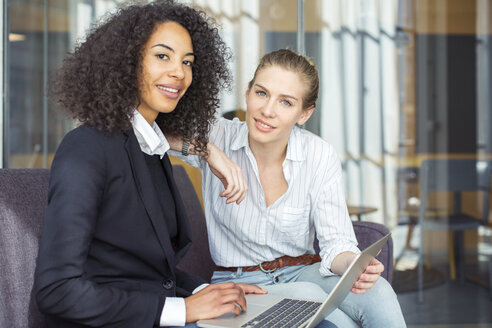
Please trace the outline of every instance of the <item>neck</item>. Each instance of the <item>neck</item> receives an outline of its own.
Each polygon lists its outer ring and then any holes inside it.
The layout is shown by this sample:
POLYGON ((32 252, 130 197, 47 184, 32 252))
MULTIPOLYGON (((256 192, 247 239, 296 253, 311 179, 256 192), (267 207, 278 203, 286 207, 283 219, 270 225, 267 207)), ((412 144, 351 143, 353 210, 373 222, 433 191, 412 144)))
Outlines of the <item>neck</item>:
POLYGON ((268 165, 281 163, 285 160, 287 148, 287 141, 282 143, 266 144, 257 143, 248 137, 249 145, 252 152, 259 166, 263 166, 268 165))
POLYGON ((157 117, 158 113, 153 111, 147 111, 141 108, 137 107, 138 112, 143 116, 148 123, 152 126, 157 117))

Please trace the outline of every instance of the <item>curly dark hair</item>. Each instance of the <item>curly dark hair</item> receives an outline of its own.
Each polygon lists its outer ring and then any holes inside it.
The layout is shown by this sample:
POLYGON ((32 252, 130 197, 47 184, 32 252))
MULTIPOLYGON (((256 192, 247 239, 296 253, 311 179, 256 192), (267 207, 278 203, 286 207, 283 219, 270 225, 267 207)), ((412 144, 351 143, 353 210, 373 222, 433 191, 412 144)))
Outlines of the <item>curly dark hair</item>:
POLYGON ((84 42, 77 46, 73 52, 67 55, 51 86, 50 96, 72 114, 78 120, 105 132, 126 131, 131 129, 130 118, 135 106, 139 101, 139 89, 136 75, 142 70, 143 48, 158 24, 168 21, 173 21, 183 26, 190 34, 195 55, 192 73, 193 81, 173 112, 165 114, 161 112, 155 121, 166 135, 190 137, 196 149, 206 151, 209 128, 219 104, 219 92, 221 88, 230 88, 231 79, 228 64, 231 57, 230 51, 221 38, 214 20, 201 11, 168 0, 144 4, 136 4, 120 9, 101 24, 92 28, 84 42))

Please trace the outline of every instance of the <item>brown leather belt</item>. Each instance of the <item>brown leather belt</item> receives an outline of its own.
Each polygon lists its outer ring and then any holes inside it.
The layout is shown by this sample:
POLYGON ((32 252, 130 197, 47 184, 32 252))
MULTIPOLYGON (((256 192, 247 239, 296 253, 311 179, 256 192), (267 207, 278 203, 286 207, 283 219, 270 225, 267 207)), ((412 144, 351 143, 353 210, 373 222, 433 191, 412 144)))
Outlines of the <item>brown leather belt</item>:
MULTIPOLYGON (((321 261, 320 255, 315 254, 306 254, 296 257, 291 257, 286 255, 278 258, 272 261, 267 261, 255 266, 243 266, 241 271, 256 271, 260 270, 266 273, 271 273, 282 267, 287 266, 304 265, 308 265, 316 263, 321 261)), ((215 266, 215 271, 237 271, 239 267, 229 267, 215 266)))

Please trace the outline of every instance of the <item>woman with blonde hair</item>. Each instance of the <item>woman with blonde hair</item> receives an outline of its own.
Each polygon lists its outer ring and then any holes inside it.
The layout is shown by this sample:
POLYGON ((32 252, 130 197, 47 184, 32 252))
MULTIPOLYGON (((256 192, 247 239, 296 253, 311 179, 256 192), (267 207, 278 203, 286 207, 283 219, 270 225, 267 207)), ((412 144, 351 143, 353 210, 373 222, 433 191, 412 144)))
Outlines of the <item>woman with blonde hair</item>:
MULTIPOLYGON (((272 286, 285 285, 284 294, 293 296, 299 292, 291 282, 310 282, 322 288, 328 294, 360 251, 357 247, 357 243, 345 201, 340 161, 333 147, 321 138, 297 126, 305 124, 315 109, 319 86, 317 70, 310 60, 289 50, 283 49, 264 55, 246 91, 246 121, 219 119, 213 126, 208 140, 241 168, 249 188, 246 197, 238 206, 217 201, 216 194, 223 188, 219 179, 212 175, 207 163, 200 157, 180 157, 203 171, 204 202, 211 253, 216 266, 212 282, 230 281, 256 284, 267 290, 272 286), (316 256, 313 246, 315 233, 319 241, 320 254, 316 256)), ((396 295, 386 279, 378 279, 385 266, 375 258, 359 278, 338 311, 327 318, 342 328, 360 325, 364 327, 406 327, 396 295)), ((171 141, 173 149, 180 149, 182 143, 179 138, 171 141)))

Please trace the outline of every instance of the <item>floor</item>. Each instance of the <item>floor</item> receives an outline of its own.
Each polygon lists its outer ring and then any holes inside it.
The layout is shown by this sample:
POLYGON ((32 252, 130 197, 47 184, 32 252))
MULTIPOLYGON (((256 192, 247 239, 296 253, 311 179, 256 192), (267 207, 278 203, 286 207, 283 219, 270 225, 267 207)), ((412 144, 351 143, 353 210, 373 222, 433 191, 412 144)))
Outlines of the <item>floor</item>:
MULTIPOLYGON (((468 281, 466 281, 462 286, 459 282, 446 279, 444 283, 432 288, 425 289, 424 294, 424 303, 418 303, 417 296, 417 292, 407 292, 398 294, 398 298, 406 321, 409 328, 424 328, 428 327, 437 328, 453 327, 474 328, 492 327, 492 298, 488 289, 468 281)), ((416 253, 411 251, 404 251, 404 243, 407 230, 406 226, 400 226, 393 230, 394 250, 395 258, 401 257, 401 261, 397 266, 407 266, 416 261, 416 253)), ((412 245, 418 245, 418 235, 414 235, 412 241, 412 245)), ((442 272, 447 272, 447 267, 436 268, 442 272)))

